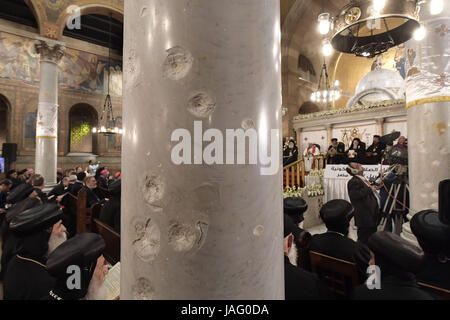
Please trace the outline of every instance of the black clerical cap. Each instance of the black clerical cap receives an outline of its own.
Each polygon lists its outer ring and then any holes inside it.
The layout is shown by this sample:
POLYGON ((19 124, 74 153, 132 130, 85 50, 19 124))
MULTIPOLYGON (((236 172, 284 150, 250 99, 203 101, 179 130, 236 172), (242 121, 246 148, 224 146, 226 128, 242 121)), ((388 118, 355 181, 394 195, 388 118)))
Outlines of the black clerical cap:
POLYGON ((450 226, 443 224, 439 219, 439 213, 433 210, 424 210, 414 215, 414 216, 410 222, 410 226, 413 233, 417 239, 424 252, 431 254, 441 254, 450 255, 450 226))
POLYGON ((440 182, 439 187, 439 214, 441 222, 450 225, 450 179, 448 179, 440 182))
POLYGON ((110 184, 108 188, 110 194, 116 196, 121 194, 121 180, 119 179, 110 184))
POLYGON ((32 185, 27 183, 22 183, 15 187, 9 194, 7 198, 7 203, 10 204, 15 204, 21 201, 26 198, 32 193, 34 189, 32 185))
POLYGON ((298 228, 293 221, 288 215, 284 214, 284 237, 286 237, 291 234, 293 234, 295 238, 295 236, 298 232, 298 228))
POLYGON ((375 255, 375 264, 377 264, 377 259, 384 261, 392 267, 406 272, 417 273, 423 270, 424 264, 424 254, 421 250, 406 240, 395 234, 390 232, 381 231, 374 234, 369 238, 368 243, 369 248, 375 255))
POLYGON ((12 220, 13 218, 22 212, 37 206, 41 204, 41 203, 40 199, 28 197, 13 206, 12 208, 8 209, 7 213, 6 214, 5 219, 8 225, 12 220))
POLYGON ((40 231, 47 229, 51 227, 57 222, 61 220, 62 212, 58 204, 54 203, 46 203, 41 205, 40 205, 22 212, 13 217, 11 221, 9 226, 11 231, 20 236, 27 236, 40 231))
POLYGON ((105 249, 105 241, 99 234, 91 233, 82 233, 84 234, 79 234, 63 243, 52 252, 47 261, 47 269, 50 275, 59 278, 67 276, 67 268, 72 265, 77 265, 81 269, 97 261, 105 249))
POLYGON ((353 216, 354 209, 350 202, 345 200, 335 199, 337 200, 332 200, 328 202, 321 208, 320 212, 320 216, 322 220, 323 220, 325 224, 338 224, 342 222, 349 222, 353 216))
POLYGON ((293 221, 294 223, 298 224, 304 220, 303 214, 305 213, 308 208, 306 201, 301 198, 295 197, 289 197, 284 199, 284 214, 288 215, 293 221))

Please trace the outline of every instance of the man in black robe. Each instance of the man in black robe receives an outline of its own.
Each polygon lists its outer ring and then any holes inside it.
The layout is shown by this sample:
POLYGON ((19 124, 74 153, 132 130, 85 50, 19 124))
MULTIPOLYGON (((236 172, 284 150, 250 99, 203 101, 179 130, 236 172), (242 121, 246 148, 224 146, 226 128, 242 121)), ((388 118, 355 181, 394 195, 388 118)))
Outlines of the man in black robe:
POLYGON ((0 209, 1 209, 5 207, 8 193, 10 190, 12 186, 12 181, 8 180, 9 179, 5 179, 0 181, 0 209))
POLYGON ((383 152, 386 147, 380 140, 380 136, 376 135, 375 135, 373 139, 373 144, 367 148, 366 153, 366 158, 365 163, 369 165, 373 165, 380 164, 382 159, 383 153, 383 152))
POLYGON ((68 177, 64 177, 61 182, 50 191, 47 196, 49 199, 53 199, 61 196, 68 192, 69 192, 69 179, 68 177))
POLYGON ((363 175, 364 169, 361 164, 355 163, 350 163, 347 172, 354 177, 348 181, 347 186, 349 196, 352 204, 355 209, 354 217, 358 235, 358 241, 366 244, 370 236, 377 231, 377 227, 381 219, 380 208, 380 198, 377 191, 363 175))
POLYGON ((361 142, 360 138, 354 138, 350 147, 347 151, 346 153, 347 157, 347 163, 355 162, 358 163, 363 163, 365 156, 365 144, 361 142))
POLYGON ((342 142, 338 142, 338 139, 334 138, 333 138, 327 152, 327 163, 330 164, 339 164, 344 163, 343 158, 345 154, 345 146, 342 142))
POLYGON ((443 224, 439 219, 439 213, 432 210, 427 210, 416 213, 410 222, 411 231, 412 230, 425 254, 425 269, 417 275, 418 281, 445 289, 450 291, 450 226, 443 224))
POLYGON ((59 246, 49 257, 46 264, 49 274, 56 279, 48 293, 49 300, 78 300, 82 299, 91 300, 102 300, 106 299, 106 291, 103 284, 104 278, 108 271, 105 264, 105 260, 102 255, 106 244, 100 235, 91 233, 84 233, 78 235, 59 246), (78 267, 80 278, 79 287, 69 287, 72 282, 69 278, 73 278, 74 274, 74 267, 78 267))
POLYGON ((9 226, 12 232, 18 236, 21 240, 20 247, 15 257, 9 262, 4 279, 4 300, 39 300, 45 298, 56 280, 50 276, 46 268, 46 256, 51 249, 55 249, 64 239, 63 235, 65 228, 61 224, 60 218, 62 213, 57 204, 53 203, 47 203, 20 213, 13 218, 9 226))
POLYGON ((290 251, 296 249, 293 245, 294 238, 294 234, 296 231, 296 227, 292 220, 286 215, 284 215, 284 244, 285 266, 285 300, 320 300, 333 299, 333 296, 326 287, 315 274, 311 273, 293 265, 290 261, 288 257, 290 255, 290 251))
POLYGON ((121 214, 120 216, 121 208, 121 180, 117 180, 109 186, 108 190, 111 198, 105 204, 101 211, 100 216, 100 221, 105 223, 113 228, 116 232, 120 234, 120 230, 121 214))
POLYGON ((371 258, 370 251, 367 246, 359 242, 356 242, 348 237, 350 221, 353 216, 354 208, 347 200, 331 200, 324 205, 320 211, 320 216, 327 228, 327 233, 313 235, 311 241, 310 250, 319 253, 356 264, 358 269, 361 282, 366 279, 366 274, 368 265, 371 258))
POLYGON ((377 288, 376 284, 370 283, 371 289, 365 284, 356 287, 353 293, 354 300, 433 300, 432 296, 418 287, 417 282, 416 274, 422 270, 424 265, 424 259, 423 252, 418 248, 399 236, 393 233, 381 231, 374 234, 369 239, 368 246, 375 256, 374 261, 375 265, 379 267, 380 274, 380 282, 377 288))
POLYGON ((91 176, 85 179, 85 186, 83 186, 82 190, 86 190, 87 198, 87 202, 86 206, 89 208, 93 206, 95 204, 100 202, 101 200, 93 190, 98 187, 97 186, 97 182, 95 178, 91 176))
POLYGON ((288 146, 283 152, 283 166, 286 166, 297 161, 298 161, 298 148, 295 143, 295 141, 291 139, 288 146))

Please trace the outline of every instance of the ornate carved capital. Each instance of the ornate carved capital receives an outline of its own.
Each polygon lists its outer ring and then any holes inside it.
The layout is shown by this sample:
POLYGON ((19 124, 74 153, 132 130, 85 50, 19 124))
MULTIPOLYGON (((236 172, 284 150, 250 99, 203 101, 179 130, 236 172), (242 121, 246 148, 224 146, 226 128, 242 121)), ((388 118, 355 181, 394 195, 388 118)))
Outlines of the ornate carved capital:
POLYGON ((54 63, 59 63, 65 52, 65 46, 61 43, 49 40, 39 39, 35 44, 36 53, 40 54, 41 61, 44 61, 54 63))

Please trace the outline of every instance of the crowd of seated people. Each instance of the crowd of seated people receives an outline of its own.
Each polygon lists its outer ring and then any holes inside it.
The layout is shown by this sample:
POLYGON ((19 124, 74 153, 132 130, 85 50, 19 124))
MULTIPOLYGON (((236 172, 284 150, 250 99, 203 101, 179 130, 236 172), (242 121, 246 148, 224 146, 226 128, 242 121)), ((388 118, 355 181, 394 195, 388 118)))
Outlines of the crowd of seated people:
POLYGON ((47 191, 45 178, 30 169, 19 171, 10 170, 7 174, 6 179, 0 180, 0 233, 2 249, 0 279, 3 283, 3 296, 5 300, 78 299, 84 298, 99 299, 105 298, 102 283, 105 272, 105 262, 101 255, 106 244, 100 235, 88 233, 77 235, 77 202, 69 200, 76 199, 82 189, 86 191, 86 209, 101 203, 102 208, 98 219, 120 234, 120 194, 121 178, 120 171, 111 176, 107 167, 97 168, 97 177, 79 167, 66 170, 58 170, 58 184, 47 191), (79 292, 62 292, 62 278, 60 265, 68 263, 64 254, 74 254, 70 264, 89 268, 90 272, 82 275, 88 277, 79 292), (80 260, 81 253, 85 254, 85 258, 80 260), (79 253, 75 255, 73 251, 78 249, 79 253))
MULTIPOLYGON (((373 142, 369 147, 357 137, 353 139, 347 150, 344 143, 335 138, 332 139, 326 155, 328 164, 346 164, 354 162, 366 165, 389 164, 389 160, 384 157, 385 152, 388 148, 392 148, 393 146, 388 146, 381 141, 381 137, 376 134, 373 138, 373 142)), ((407 139, 402 136, 398 138, 398 143, 393 147, 407 148, 407 139)))
MULTIPOLYGON (((325 233, 313 235, 309 238, 304 236, 305 230, 301 229, 298 222, 303 220, 305 205, 299 198, 286 198, 284 202, 284 236, 285 272, 285 295, 288 300, 316 299, 315 300, 344 298, 358 300, 439 300, 450 295, 450 225, 445 224, 437 211, 427 210, 417 213, 410 222, 412 232, 417 238, 420 248, 393 233, 384 231, 375 231, 363 242, 349 238, 350 219, 358 212, 350 202, 343 200, 332 200, 322 206, 319 213, 327 229, 325 233), (352 287, 351 294, 345 297, 335 292, 328 282, 328 278, 321 278, 319 274, 314 273, 310 261, 301 261, 295 258, 300 256, 300 249, 321 254, 337 261, 343 261, 354 265, 359 283, 352 287), (297 243, 295 238, 309 239, 306 245, 297 243), (439 291, 427 290, 428 285, 439 291), (374 271, 376 276, 372 277, 374 271)), ((450 191, 450 179, 440 183, 440 198, 448 197, 450 191)), ((444 212, 450 212, 448 201, 439 208, 444 212)), ((310 255, 303 252, 302 259, 308 260, 310 255)))

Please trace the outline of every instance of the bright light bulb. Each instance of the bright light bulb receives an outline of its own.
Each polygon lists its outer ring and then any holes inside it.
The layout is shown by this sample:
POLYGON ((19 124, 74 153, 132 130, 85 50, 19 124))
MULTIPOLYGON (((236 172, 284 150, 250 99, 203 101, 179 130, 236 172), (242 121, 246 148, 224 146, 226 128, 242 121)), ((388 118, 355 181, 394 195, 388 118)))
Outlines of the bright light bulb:
POLYGON ((323 44, 322 51, 324 56, 330 56, 332 54, 333 50, 331 43, 327 40, 323 42, 323 44))
POLYGON ((337 80, 334 82, 334 86, 337 87, 341 86, 340 85, 340 81, 338 80, 337 80))
POLYGON ((94 134, 97 133, 97 129, 95 126, 92 130, 92 131, 94 134))
POLYGON ((102 132, 106 132, 106 128, 103 126, 102 125, 100 131, 102 132))
POLYGON ((417 41, 421 41, 425 38, 426 34, 426 28, 422 25, 417 29, 415 30, 414 35, 414 39, 417 41))
POLYGON ((431 0, 430 7, 430 11, 431 15, 437 15, 441 13, 442 13, 443 9, 444 9, 444 5, 443 0, 431 0))
POLYGON ((373 9, 378 12, 379 12, 383 9, 384 9, 386 2, 386 0, 373 0, 373 9))
POLYGON ((328 34, 331 28, 330 15, 329 13, 323 13, 318 16, 319 25, 319 32, 323 35, 324 35, 328 34))

